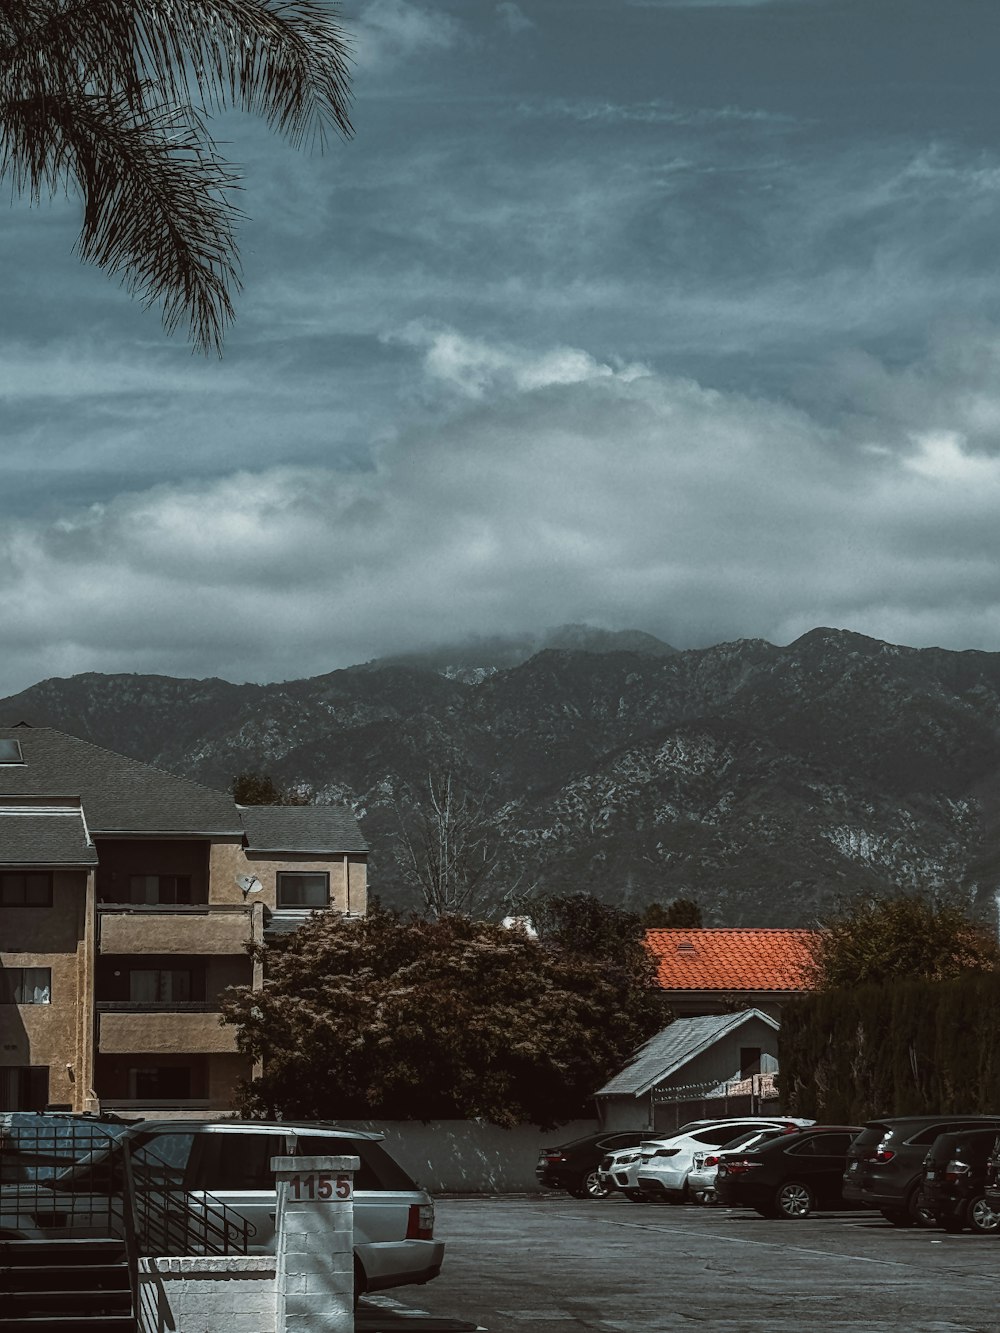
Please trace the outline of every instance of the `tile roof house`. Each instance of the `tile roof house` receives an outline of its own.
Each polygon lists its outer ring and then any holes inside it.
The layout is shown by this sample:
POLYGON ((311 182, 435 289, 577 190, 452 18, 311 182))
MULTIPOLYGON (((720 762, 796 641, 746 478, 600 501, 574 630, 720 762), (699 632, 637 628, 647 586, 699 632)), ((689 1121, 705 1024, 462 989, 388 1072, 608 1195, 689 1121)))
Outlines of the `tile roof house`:
POLYGON ((367 905, 367 848, 351 811, 332 807, 239 807, 229 795, 54 730, 21 726, 0 728, 0 1111, 35 1110, 53 1104, 70 1110, 210 1114, 231 1109, 235 1082, 251 1073, 248 1060, 236 1051, 234 1030, 219 1023, 219 994, 230 985, 260 985, 260 968, 247 954, 246 943, 264 938, 265 929, 292 929, 316 909, 363 916, 367 905))
MULTIPOLYGON (((757 1075, 771 1076, 777 1069, 779 1023, 773 1017, 752 1007, 738 1012, 677 1019, 641 1046, 626 1067, 595 1093, 600 1127, 612 1130, 633 1128, 660 1129, 669 1106, 727 1096, 736 1085, 757 1075)), ((742 1101, 732 1114, 745 1114, 742 1101)))
POLYGON ((658 982, 677 1017, 724 1012, 736 1003, 750 1004, 778 1018, 782 1002, 809 990, 810 944, 818 932, 802 929, 651 929, 646 932, 646 943, 656 962, 658 982))

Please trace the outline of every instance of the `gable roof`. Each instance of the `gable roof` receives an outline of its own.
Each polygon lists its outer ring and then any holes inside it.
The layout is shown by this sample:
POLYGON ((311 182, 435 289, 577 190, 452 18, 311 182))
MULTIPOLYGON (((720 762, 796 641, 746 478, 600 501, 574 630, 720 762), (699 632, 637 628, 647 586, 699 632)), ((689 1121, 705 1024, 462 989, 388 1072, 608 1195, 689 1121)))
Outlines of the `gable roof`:
POLYGON ((47 727, 0 727, 0 739, 19 741, 23 762, 0 762, 0 803, 4 798, 51 797, 54 805, 62 798, 80 798, 91 835, 130 834, 189 834, 242 836, 243 829, 231 796, 47 727))
POLYGON ((596 1096, 621 1094, 642 1095, 671 1076, 723 1037, 738 1029, 752 1019, 759 1019, 778 1032, 779 1024, 772 1018, 756 1008, 730 1014, 702 1016, 676 1020, 651 1038, 637 1051, 628 1065, 597 1092, 596 1096))
POLYGON ((369 849, 351 810, 337 806, 238 806, 246 836, 246 851, 258 854, 312 854, 326 856, 332 853, 365 853, 369 849))
POLYGON ((805 971, 811 959, 810 944, 817 932, 803 929, 651 929, 646 932, 646 944, 656 961, 658 986, 667 991, 775 991, 798 992, 811 988, 805 971))

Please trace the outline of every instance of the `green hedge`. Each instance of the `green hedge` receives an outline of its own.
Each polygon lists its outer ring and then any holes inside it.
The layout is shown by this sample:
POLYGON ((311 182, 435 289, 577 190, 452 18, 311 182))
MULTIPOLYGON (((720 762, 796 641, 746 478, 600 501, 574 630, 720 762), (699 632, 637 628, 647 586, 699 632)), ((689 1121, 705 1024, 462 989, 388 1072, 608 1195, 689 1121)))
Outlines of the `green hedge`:
POLYGON ((909 981, 816 993, 783 1006, 779 1047, 781 1100, 787 1112, 834 1123, 856 1123, 882 1115, 916 1114, 925 1111, 956 1113, 1000 1112, 1000 973, 978 973, 943 982, 909 981))

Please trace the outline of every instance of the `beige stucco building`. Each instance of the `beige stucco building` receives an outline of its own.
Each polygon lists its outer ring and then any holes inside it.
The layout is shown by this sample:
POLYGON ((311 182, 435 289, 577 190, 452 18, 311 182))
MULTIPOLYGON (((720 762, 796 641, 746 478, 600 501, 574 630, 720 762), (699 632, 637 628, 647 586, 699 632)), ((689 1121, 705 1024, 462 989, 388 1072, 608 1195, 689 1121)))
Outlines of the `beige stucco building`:
POLYGON ((236 1048, 234 1029, 220 1025, 219 996, 229 985, 261 985, 260 967, 247 952, 246 944, 295 927, 317 910, 362 917, 367 909, 367 849, 353 814, 340 807, 238 807, 230 796, 47 728, 0 728, 0 1110, 63 1109, 215 1115, 231 1108, 236 1082, 252 1071, 236 1048))

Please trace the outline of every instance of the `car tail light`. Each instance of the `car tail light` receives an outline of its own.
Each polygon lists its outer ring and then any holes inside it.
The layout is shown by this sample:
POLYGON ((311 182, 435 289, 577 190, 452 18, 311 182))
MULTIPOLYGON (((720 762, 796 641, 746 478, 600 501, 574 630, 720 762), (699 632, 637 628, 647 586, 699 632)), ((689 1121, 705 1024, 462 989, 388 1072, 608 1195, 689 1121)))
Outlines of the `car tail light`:
POLYGON ((408 1218, 406 1234, 406 1239, 423 1240, 433 1240, 434 1212, 433 1203, 424 1204, 410 1204, 408 1211, 408 1218))
POLYGON ((701 1165, 704 1167, 716 1166, 719 1162, 719 1157, 715 1155, 709 1155, 704 1158, 701 1165))
POLYGON ((666 1148, 657 1150, 654 1155, 656 1157, 671 1157, 678 1154, 680 1150, 677 1148, 666 1148))
POLYGON ((970 1170, 970 1166, 958 1159, 952 1159, 947 1164, 945 1171, 945 1180, 950 1181, 955 1181, 968 1174, 970 1170))
POLYGON ((879 1148, 873 1155, 869 1155, 865 1160, 871 1163, 885 1164, 893 1160, 896 1154, 894 1150, 890 1149, 879 1148))
POLYGON ((764 1164, 758 1161, 740 1160, 720 1164, 718 1173, 720 1176, 731 1175, 740 1175, 745 1173, 754 1168, 762 1166, 764 1164))
POLYGON ((556 1151, 547 1151, 543 1153, 543 1159, 548 1162, 554 1163, 559 1162, 563 1162, 567 1160, 564 1155, 556 1151))

